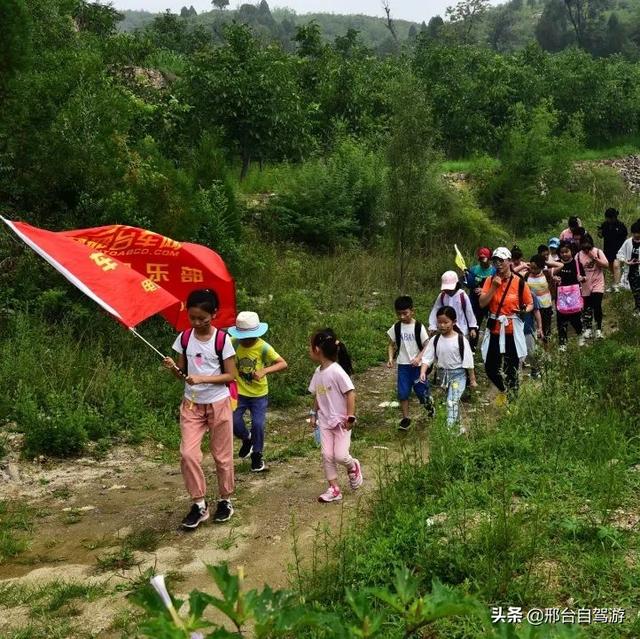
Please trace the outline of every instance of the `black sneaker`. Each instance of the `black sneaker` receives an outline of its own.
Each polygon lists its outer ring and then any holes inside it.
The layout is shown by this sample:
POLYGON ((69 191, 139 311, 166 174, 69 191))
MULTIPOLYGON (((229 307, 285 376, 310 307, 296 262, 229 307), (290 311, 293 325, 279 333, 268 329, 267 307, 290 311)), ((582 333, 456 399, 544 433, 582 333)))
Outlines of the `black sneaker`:
POLYGON ((436 411, 434 402, 433 398, 430 396, 425 399, 424 407, 428 417, 432 418, 435 417, 436 411))
POLYGON ((243 441, 238 453, 239 457, 243 459, 247 458, 250 454, 252 450, 252 442, 250 438, 243 441))
POLYGON ((266 470, 266 467, 262 458, 262 452, 253 452, 251 455, 251 472, 261 472, 266 470))
POLYGON ((181 524, 184 529, 196 529, 200 523, 208 519, 210 515, 207 502, 205 502, 205 506, 203 509, 195 503, 193 503, 192 507, 187 516, 183 519, 181 524))
POLYGON ((411 425, 411 419, 409 418, 403 418, 400 422, 398 428, 398 430, 405 431, 409 430, 409 429, 411 425))
POLYGON ((225 499, 222 499, 218 501, 216 510, 213 518, 215 522, 221 523, 229 520, 233 514, 234 511, 230 501, 225 499))

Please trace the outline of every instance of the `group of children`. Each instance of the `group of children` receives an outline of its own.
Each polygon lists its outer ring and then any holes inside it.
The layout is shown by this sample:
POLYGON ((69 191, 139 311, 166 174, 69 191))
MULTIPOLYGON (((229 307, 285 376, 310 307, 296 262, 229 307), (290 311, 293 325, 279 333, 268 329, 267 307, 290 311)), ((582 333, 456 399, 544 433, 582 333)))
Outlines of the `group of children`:
MULTIPOLYGON (((454 271, 445 272, 426 326, 416 320, 412 298, 403 295, 395 300, 396 323, 388 330, 388 368, 397 367, 397 393, 402 413, 399 430, 410 429, 409 400, 412 390, 431 418, 436 414, 429 379, 432 369, 446 393, 447 424, 462 434, 459 403, 467 385, 477 386, 474 370, 474 356, 479 344, 487 377, 498 388, 500 404, 517 393, 520 369, 526 358, 535 359, 538 339, 548 349, 555 312, 560 350, 566 350, 568 324, 574 328, 581 346, 590 337, 602 338, 602 299, 605 292, 604 270, 610 269, 614 279, 612 292, 622 287, 622 265, 635 301, 635 314, 640 317, 640 219, 632 225, 629 240, 616 210, 608 209, 598 232, 604 240, 604 250, 598 249, 578 218, 572 217, 558 238, 552 238, 526 263, 519 247, 477 250, 478 263, 460 276, 454 271), (487 325, 480 343, 480 334, 484 321, 487 325)), ((262 338, 269 328, 254 312, 240 312, 235 326, 226 331, 213 327, 219 299, 209 288, 191 292, 186 305, 191 328, 177 336, 172 349, 178 353, 177 362, 168 356, 163 364, 185 383, 180 412, 182 476, 193 503, 181 526, 191 530, 210 517, 200 444, 207 431, 216 469, 219 497, 213 518, 217 523, 229 520, 233 513, 231 498, 234 488, 233 435, 241 440, 239 457, 251 457, 251 471, 260 473, 266 469, 263 458, 265 424, 268 401, 268 375, 288 368, 285 360, 262 338), (252 419, 250 432, 243 417, 248 410, 252 419)), ((310 340, 309 357, 318 364, 308 389, 315 399, 309 422, 318 430, 327 488, 317 499, 324 503, 342 500, 338 479, 338 465, 345 468, 350 489, 356 490, 364 483, 361 463, 350 455, 351 432, 356 421, 351 359, 344 344, 331 329, 318 330, 310 340)))

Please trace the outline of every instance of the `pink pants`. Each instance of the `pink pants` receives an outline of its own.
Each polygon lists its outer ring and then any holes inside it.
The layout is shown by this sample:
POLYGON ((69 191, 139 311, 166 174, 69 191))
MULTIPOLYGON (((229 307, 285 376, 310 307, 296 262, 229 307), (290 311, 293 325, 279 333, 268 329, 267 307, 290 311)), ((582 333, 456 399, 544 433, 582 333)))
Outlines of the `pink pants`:
POLYGON ((321 448, 326 479, 329 481, 333 481, 337 479, 337 464, 343 465, 348 469, 352 466, 353 460, 349 452, 351 436, 351 431, 338 426, 334 428, 328 428, 320 427, 321 448))
POLYGON ((180 406, 181 448, 181 469, 186 488, 193 500, 206 497, 206 483, 201 464, 202 460, 201 443, 207 429, 210 434, 210 449, 215 463, 219 494, 224 499, 234 492, 233 439, 232 411, 230 397, 211 404, 193 404, 185 398, 180 406))

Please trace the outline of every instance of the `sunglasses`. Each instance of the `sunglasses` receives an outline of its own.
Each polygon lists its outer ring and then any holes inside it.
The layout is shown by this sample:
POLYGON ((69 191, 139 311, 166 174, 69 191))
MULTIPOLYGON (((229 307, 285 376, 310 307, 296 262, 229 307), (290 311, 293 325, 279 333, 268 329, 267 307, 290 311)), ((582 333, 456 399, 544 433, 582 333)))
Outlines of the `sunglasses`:
POLYGON ((501 258, 495 257, 494 257, 490 260, 495 264, 500 264, 504 263, 505 260, 501 258))

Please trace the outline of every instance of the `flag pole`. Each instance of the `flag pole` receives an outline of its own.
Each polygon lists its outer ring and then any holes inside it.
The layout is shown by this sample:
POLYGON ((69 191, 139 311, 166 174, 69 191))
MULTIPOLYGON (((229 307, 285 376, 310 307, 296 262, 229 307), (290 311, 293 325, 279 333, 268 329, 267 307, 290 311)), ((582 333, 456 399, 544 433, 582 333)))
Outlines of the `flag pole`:
MULTIPOLYGON (((161 352, 141 335, 136 331, 134 327, 128 327, 130 332, 136 336, 157 354, 164 360, 167 357, 161 352)), ((183 371, 179 369, 178 365, 174 365, 175 370, 179 373, 182 378, 186 378, 186 377, 183 371)))

